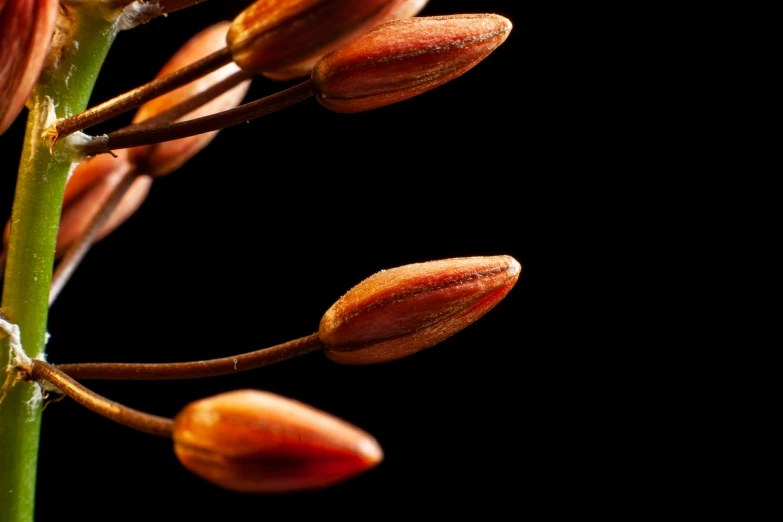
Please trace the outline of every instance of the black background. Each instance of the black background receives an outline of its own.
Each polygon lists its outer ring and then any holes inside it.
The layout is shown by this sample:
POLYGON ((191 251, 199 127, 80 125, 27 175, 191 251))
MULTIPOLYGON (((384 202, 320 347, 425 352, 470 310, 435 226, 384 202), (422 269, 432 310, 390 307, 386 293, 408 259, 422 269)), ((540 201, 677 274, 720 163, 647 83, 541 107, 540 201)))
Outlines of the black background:
MULTIPOLYGON (((171 416, 191 400, 238 388, 260 388, 300 400, 348 420, 374 435, 385 450, 385 462, 360 477, 326 490, 275 496, 246 496, 220 490, 186 471, 178 463, 168 442, 112 423, 66 399, 44 412, 38 475, 37 520, 73 515, 82 520, 269 517, 380 515, 429 511, 452 515, 479 508, 487 517, 535 511, 555 512, 589 500, 577 495, 587 468, 578 461, 594 458, 577 447, 584 442, 578 404, 579 386, 571 381, 582 361, 562 335, 576 327, 555 316, 555 309, 571 299, 556 274, 562 208, 553 194, 564 174, 555 165, 565 153, 551 138, 562 118, 545 37, 527 3, 514 0, 431 0, 421 16, 492 11, 510 18, 515 27, 505 43, 474 69, 442 87, 397 105, 347 116, 327 111, 314 100, 221 132, 211 145, 175 173, 156 181, 141 209, 122 227, 94 247, 50 312, 48 359, 56 363, 88 361, 159 362, 221 357, 268 346, 313 333, 324 311, 353 285, 380 269, 441 258, 508 253, 523 263, 522 277, 506 299, 480 321, 439 345, 383 366, 341 367, 317 353, 240 375, 193 381, 88 383, 97 392, 142 411, 171 416)), ((189 37, 215 21, 233 18, 248 2, 212 0, 118 35, 91 99, 95 104, 151 79, 166 60, 189 37)), ((19 157, 24 125, 22 116, 0 140, 4 158, 19 157)), ((251 88, 248 101, 279 90, 282 85, 258 77, 251 88)), ((4 218, 9 217, 13 194, 13 175, 0 180, 4 218)), ((94 132, 129 123, 130 115, 94 132)))

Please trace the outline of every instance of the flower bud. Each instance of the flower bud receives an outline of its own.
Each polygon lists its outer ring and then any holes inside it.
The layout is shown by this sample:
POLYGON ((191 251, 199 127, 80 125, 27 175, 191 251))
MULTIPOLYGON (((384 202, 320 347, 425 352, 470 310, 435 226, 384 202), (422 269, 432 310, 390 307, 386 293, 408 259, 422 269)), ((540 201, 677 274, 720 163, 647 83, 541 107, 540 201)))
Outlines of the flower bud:
MULTIPOLYGON (((108 155, 100 155, 83 161, 78 165, 66 186, 66 192, 56 241, 56 257, 61 258, 87 227, 92 219, 101 209, 111 193, 131 167, 128 162, 125 150, 120 150, 117 158, 112 158, 108 155), (114 162, 113 168, 104 157, 114 162), (77 186, 69 191, 68 187, 73 184, 77 186), (87 183, 91 177, 91 183, 87 183)), ((96 236, 95 241, 102 239, 130 217, 140 206, 146 198, 152 183, 152 177, 145 175, 140 175, 134 180, 96 236)))
POLYGON ((21 111, 30 95, 43 67, 51 42, 59 9, 59 0, 8 0, 0 5, 0 135, 4 133, 21 111))
POLYGON ((327 356, 334 361, 345 364, 369 364, 394 360, 435 345, 474 322, 501 301, 514 285, 519 277, 521 266, 512 256, 493 256, 448 259, 408 265, 379 272, 359 283, 335 303, 326 313, 321 320, 318 332, 327 356))
POLYGON ((226 393, 191 403, 175 417, 173 435, 175 453, 182 464, 190 471, 212 483, 230 490, 252 493, 275 493, 320 488, 340 482, 376 466, 382 459, 382 451, 373 437, 348 423, 304 404, 269 393, 252 390, 241 390, 226 393))
POLYGON ((312 73, 312 82, 318 101, 328 109, 343 113, 360 112, 389 105, 413 97, 443 84, 465 73, 486 57, 506 39, 512 27, 509 19, 493 14, 465 14, 461 15, 430 17, 418 17, 387 22, 347 45, 323 57, 315 66, 312 73))
POLYGON ((261 72, 277 73, 276 78, 292 77, 293 72, 307 67, 307 62, 314 61, 334 47, 351 40, 378 24, 406 12, 411 12, 417 7, 422 7, 425 2, 406 0, 257 0, 234 19, 226 40, 234 61, 241 68, 261 72))
POLYGON ((309 76, 314 66, 322 56, 346 44, 367 32, 377 25, 388 21, 416 16, 424 7, 429 0, 397 0, 389 3, 387 7, 376 15, 368 19, 338 39, 319 49, 305 59, 297 63, 274 71, 264 72, 264 76, 277 81, 282 81, 309 76))
MULTIPOLYGON (((130 160, 144 172, 155 177, 159 177, 170 173, 181 166, 212 141, 219 131, 213 131, 188 137, 130 149, 130 160)), ((206 90, 240 70, 236 65, 230 63, 188 84, 143 104, 136 113, 133 122, 138 123, 153 117, 182 102, 206 90)), ((164 76, 211 54, 225 47, 225 38, 231 22, 224 21, 213 25, 197 34, 178 50, 160 71, 156 77, 164 76)), ((245 96, 250 84, 250 80, 246 80, 181 118, 177 121, 194 119, 230 109, 239 105, 245 96)))

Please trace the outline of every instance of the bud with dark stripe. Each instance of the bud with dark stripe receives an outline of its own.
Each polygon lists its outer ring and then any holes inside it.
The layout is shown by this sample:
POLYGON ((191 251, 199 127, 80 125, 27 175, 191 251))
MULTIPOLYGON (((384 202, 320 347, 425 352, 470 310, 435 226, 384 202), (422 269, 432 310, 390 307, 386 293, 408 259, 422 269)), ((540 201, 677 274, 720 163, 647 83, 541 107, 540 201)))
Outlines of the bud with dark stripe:
POLYGON ((521 270, 520 264, 511 256, 492 256, 448 259, 408 265, 379 272, 359 283, 334 304, 322 318, 318 332, 327 356, 337 362, 347 364, 370 364, 398 359, 436 344, 476 321, 503 299, 517 281, 521 270))
POLYGON ((389 22, 381 25, 349 44, 323 57, 315 66, 312 73, 313 87, 321 104, 331 110, 344 113, 361 112, 403 101, 441 85, 467 72, 504 42, 512 27, 509 19, 493 14, 466 14, 434 17, 417 17, 389 22))

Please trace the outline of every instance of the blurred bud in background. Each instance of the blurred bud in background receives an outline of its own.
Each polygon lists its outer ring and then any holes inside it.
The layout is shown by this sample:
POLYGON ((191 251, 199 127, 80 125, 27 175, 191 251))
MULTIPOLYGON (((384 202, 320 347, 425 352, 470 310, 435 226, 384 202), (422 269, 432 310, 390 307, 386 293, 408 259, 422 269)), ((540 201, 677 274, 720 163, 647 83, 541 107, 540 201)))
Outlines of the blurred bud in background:
MULTIPOLYGON (((149 145, 131 148, 129 155, 130 160, 140 171, 155 177, 166 175, 177 169, 210 143, 220 131, 214 131, 180 139, 149 145)), ((241 70, 235 64, 230 63, 186 85, 145 103, 138 110, 132 123, 140 123, 161 113, 186 100, 206 90, 241 70)), ((224 48, 227 32, 231 24, 226 21, 215 24, 195 35, 173 55, 156 76, 162 77, 224 48)), ((250 80, 246 80, 177 120, 181 121, 202 117, 233 108, 239 105, 245 96, 250 84, 250 80)))
POLYGON ((381 448, 372 436, 337 418, 299 402, 270 393, 252 390, 241 390, 226 393, 191 403, 176 416, 173 436, 175 453, 182 464, 190 471, 210 482, 226 489, 250 493, 277 493, 326 487, 348 479, 379 464, 383 457, 381 448))
POLYGON ((22 110, 40 74, 49 50, 59 9, 59 0, 0 0, 0 135, 4 133, 22 110))

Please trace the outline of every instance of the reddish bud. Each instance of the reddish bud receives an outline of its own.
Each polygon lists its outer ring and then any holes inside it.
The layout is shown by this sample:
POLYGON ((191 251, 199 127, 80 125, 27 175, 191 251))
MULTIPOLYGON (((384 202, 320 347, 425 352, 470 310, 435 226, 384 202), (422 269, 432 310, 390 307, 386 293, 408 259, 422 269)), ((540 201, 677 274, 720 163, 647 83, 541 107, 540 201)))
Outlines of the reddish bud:
POLYGON ((0 134, 4 133, 21 111, 30 95, 43 67, 51 43, 59 8, 59 0, 8 0, 0 5, 0 134))
MULTIPOLYGON (((101 155, 82 161, 74 171, 67 185, 57 238, 56 255, 59 258, 63 256, 74 242, 87 227, 92 219, 101 209, 113 190, 120 182, 122 178, 131 168, 124 150, 120 150, 118 159, 112 158, 108 155, 101 155), (69 191, 68 187, 74 184, 74 188, 69 191), (113 165, 108 162, 113 161, 113 165)), ((135 179, 96 236, 95 241, 102 239, 130 217, 140 206, 146 198, 152 183, 152 177, 142 174, 135 179)))
POLYGON ((281 81, 309 76, 314 66, 322 56, 350 42, 380 24, 388 21, 411 17, 419 13, 429 0, 397 0, 389 3, 387 7, 375 16, 371 17, 338 39, 319 49, 303 60, 295 64, 274 71, 264 72, 264 76, 274 80, 281 81))
POLYGON ((340 482, 376 466, 382 459, 382 451, 373 437, 348 423, 304 404, 269 393, 252 390, 242 390, 222 394, 192 403, 183 409, 175 418, 173 437, 176 455, 187 469, 211 483, 230 490, 253 493, 275 493, 320 488, 340 482))
POLYGON ((512 27, 509 19, 493 14, 465 14, 459 15, 432 17, 419 17, 393 21, 382 24, 358 39, 324 57, 315 65, 312 75, 313 87, 321 104, 331 110, 344 113, 360 112, 403 101, 441 85, 465 73, 486 57, 506 39, 512 27))
MULTIPOLYGON (((167 141, 151 145, 130 148, 130 160, 147 174, 157 177, 168 174, 177 169, 210 143, 219 131, 213 131, 175 140, 167 141)), ((231 63, 186 85, 152 100, 141 106, 135 116, 133 122, 138 123, 153 117, 182 102, 206 90, 240 70, 235 64, 231 63)), ((158 74, 159 78, 201 59, 225 47, 225 38, 231 22, 220 22, 202 31, 193 37, 175 53, 158 74)), ((177 121, 194 119, 230 109, 240 104, 249 87, 250 80, 246 80, 181 118, 177 121)))
POLYGON ((492 256, 448 259, 408 265, 379 272, 359 283, 335 303, 322 318, 318 332, 327 356, 334 361, 345 364, 366 364, 391 361, 435 345, 474 322, 500 302, 515 284, 521 271, 521 265, 511 256, 492 256))
POLYGON ((228 34, 227 43, 235 63, 244 69, 275 73, 278 79, 291 76, 312 60, 316 60, 335 46, 347 42, 380 23, 415 7, 425 2, 406 0, 258 0, 237 16, 234 20, 228 34))

